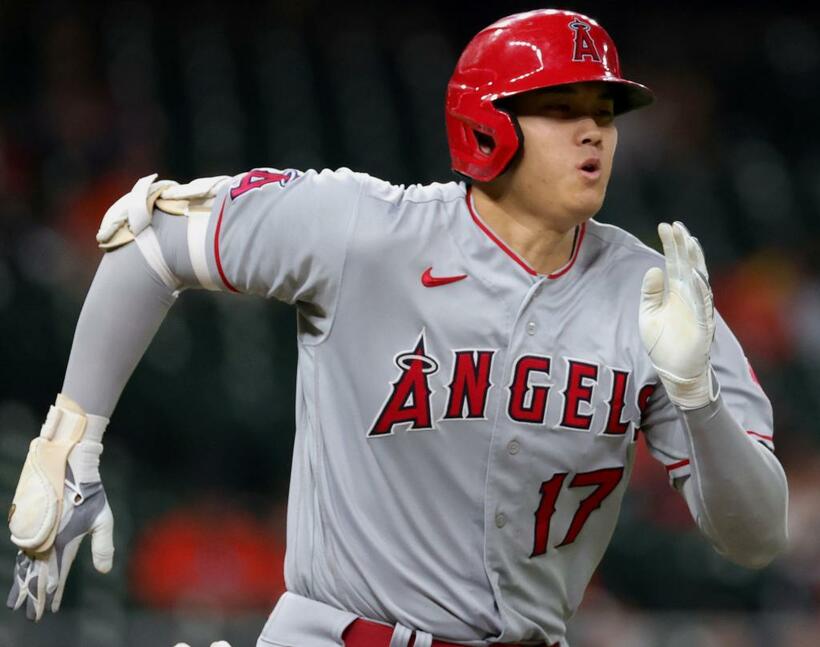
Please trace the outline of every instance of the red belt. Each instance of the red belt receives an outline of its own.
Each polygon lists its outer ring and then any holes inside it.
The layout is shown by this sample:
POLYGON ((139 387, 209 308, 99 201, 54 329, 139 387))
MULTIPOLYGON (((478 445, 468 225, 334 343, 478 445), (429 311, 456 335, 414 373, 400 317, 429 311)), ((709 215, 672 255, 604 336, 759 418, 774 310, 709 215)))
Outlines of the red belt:
MULTIPOLYGON (((389 647, 393 631, 392 627, 359 618, 348 626, 343 635, 345 647, 389 647)), ((431 647, 465 647, 459 644, 434 639, 431 647)), ((499 644, 492 647, 559 647, 558 643, 548 646, 543 643, 539 645, 533 645, 527 646, 515 644, 499 644)), ((414 647, 415 635, 410 638, 408 647, 414 647)))

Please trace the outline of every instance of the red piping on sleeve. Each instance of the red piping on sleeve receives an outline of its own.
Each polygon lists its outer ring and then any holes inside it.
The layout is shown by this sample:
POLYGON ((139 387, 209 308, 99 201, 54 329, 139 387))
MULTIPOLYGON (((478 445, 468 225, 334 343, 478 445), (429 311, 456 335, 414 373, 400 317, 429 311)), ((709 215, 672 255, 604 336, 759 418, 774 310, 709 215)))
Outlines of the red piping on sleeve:
MULTIPOLYGON (((688 465, 691 462, 687 459, 684 459, 666 466, 665 467, 666 471, 670 472, 681 467, 688 465)), ((766 435, 762 434, 752 431, 746 431, 749 435, 765 440, 769 442, 773 442, 773 436, 766 435)))
POLYGON ((665 466, 666 471, 669 472, 684 466, 689 465, 690 462, 687 458, 682 460, 678 461, 669 465, 665 466))
POLYGON ((219 246, 219 239, 225 204, 227 199, 227 195, 223 200, 218 219, 216 224, 214 236, 214 252, 217 269, 220 277, 226 287, 233 292, 239 292, 229 281, 223 269, 221 261, 219 246))

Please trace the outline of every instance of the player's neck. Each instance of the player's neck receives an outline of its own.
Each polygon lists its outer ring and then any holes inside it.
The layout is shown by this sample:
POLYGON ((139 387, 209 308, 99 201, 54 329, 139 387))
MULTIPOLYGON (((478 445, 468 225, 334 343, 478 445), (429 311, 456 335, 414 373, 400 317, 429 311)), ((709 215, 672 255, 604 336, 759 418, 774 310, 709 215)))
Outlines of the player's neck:
POLYGON ((534 213, 512 200, 502 197, 492 196, 475 184, 472 188, 472 195, 478 215, 501 239, 508 246, 532 268, 540 274, 550 274, 565 265, 571 257, 575 235, 575 225, 559 225, 545 213, 534 213))

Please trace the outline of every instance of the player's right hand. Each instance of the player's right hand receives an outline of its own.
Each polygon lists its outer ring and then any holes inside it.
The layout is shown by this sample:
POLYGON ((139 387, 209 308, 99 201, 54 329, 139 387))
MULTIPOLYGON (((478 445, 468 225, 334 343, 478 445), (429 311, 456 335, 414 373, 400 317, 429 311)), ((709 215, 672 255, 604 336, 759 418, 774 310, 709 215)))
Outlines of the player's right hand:
POLYGON ((84 537, 91 534, 91 548, 94 567, 103 574, 111 570, 114 552, 113 539, 113 516, 101 482, 78 484, 83 496, 80 503, 73 503, 75 492, 66 488, 65 497, 68 502, 64 509, 59 530, 52 547, 43 553, 29 554, 22 550, 18 551, 14 571, 14 578, 7 602, 7 607, 17 610, 24 605, 27 619, 39 621, 45 610, 57 612, 60 606, 68 573, 84 537))
MULTIPOLYGON (((212 643, 210 647, 232 647, 228 642, 220 640, 212 643)), ((186 643, 178 643, 173 647, 191 647, 186 643)))
POLYGON ((99 458, 102 451, 101 438, 108 419, 96 416, 86 416, 76 404, 63 396, 58 396, 57 404, 51 409, 39 437, 32 442, 9 515, 12 540, 19 548, 14 568, 13 582, 6 605, 15 610, 24 606, 27 619, 38 621, 46 609, 56 613, 60 606, 68 573, 84 537, 91 534, 91 550, 95 568, 102 573, 109 572, 113 562, 113 517, 99 474, 99 458))

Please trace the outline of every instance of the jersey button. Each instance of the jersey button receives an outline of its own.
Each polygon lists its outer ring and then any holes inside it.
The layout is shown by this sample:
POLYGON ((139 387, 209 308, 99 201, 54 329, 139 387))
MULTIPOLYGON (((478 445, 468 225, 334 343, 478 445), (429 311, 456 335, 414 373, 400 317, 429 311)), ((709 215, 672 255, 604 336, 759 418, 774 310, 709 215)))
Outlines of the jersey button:
POLYGON ((514 455, 518 453, 520 449, 519 441, 513 440, 508 443, 507 447, 509 454, 514 455))
POLYGON ((503 528, 506 524, 506 516, 502 513, 498 513, 495 517, 495 524, 497 528, 503 528))
POLYGON ((536 324, 531 321, 527 323, 526 328, 527 333, 531 336, 535 334, 536 330, 536 324))

